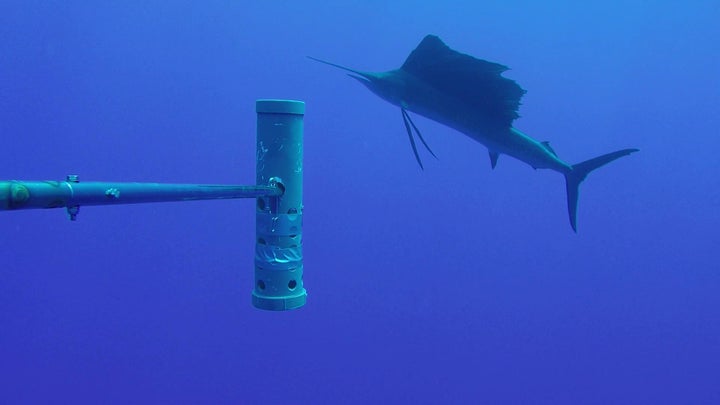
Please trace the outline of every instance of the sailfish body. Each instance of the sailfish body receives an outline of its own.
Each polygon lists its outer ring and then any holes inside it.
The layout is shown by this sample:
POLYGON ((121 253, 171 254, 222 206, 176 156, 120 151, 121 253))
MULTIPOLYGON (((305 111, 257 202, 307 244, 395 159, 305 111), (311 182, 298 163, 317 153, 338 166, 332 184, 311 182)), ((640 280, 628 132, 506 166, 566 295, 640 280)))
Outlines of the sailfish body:
POLYGON ((400 69, 384 72, 363 72, 314 58, 311 59, 351 72, 350 76, 358 80, 380 97, 400 108, 412 148, 418 164, 422 166, 413 135, 413 130, 430 153, 435 156, 416 127, 407 111, 411 111, 454 129, 487 146, 492 168, 496 166, 499 155, 504 154, 520 160, 535 168, 549 169, 562 173, 566 179, 569 218, 573 230, 577 231, 576 218, 578 192, 579 186, 589 172, 614 160, 632 153, 638 149, 623 149, 574 165, 561 160, 547 142, 539 142, 513 127, 513 122, 518 116, 520 101, 525 92, 515 81, 501 76, 508 68, 500 64, 483 60, 452 50, 436 36, 427 35, 409 56, 400 69))

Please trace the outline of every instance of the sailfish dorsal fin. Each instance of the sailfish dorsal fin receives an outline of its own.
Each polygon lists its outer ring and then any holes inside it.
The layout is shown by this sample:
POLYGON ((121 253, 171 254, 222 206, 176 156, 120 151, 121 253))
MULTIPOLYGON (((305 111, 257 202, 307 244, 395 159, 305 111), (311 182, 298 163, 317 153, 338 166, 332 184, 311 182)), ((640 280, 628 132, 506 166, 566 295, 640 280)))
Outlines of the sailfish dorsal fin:
POLYGON ((450 48, 438 37, 434 35, 427 35, 405 61, 401 69, 442 92, 474 107, 479 115, 483 115, 485 119, 500 127, 510 127, 513 120, 517 118, 521 97, 526 93, 516 82, 500 75, 508 69, 506 66, 473 57, 456 51, 450 48))
POLYGON ((542 141, 541 143, 546 150, 556 157, 558 157, 556 153, 552 147, 550 146, 550 142, 548 141, 542 141))

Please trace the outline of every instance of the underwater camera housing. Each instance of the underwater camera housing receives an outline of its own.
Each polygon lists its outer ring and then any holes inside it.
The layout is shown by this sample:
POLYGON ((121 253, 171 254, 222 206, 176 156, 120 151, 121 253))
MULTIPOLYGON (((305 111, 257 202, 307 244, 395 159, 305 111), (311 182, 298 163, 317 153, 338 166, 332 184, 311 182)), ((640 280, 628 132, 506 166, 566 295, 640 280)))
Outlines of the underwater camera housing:
POLYGON ((9 211, 38 208, 65 208, 71 221, 75 221, 82 205, 107 205, 237 198, 256 198, 256 230, 254 263, 255 281, 251 300, 255 307, 265 310, 281 311, 299 308, 305 304, 307 295, 303 282, 302 225, 303 125, 305 103, 301 101, 262 99, 256 101, 257 123, 256 148, 256 186, 233 185, 96 182, 80 182, 77 175, 68 175, 65 181, 0 181, 0 210, 9 211))

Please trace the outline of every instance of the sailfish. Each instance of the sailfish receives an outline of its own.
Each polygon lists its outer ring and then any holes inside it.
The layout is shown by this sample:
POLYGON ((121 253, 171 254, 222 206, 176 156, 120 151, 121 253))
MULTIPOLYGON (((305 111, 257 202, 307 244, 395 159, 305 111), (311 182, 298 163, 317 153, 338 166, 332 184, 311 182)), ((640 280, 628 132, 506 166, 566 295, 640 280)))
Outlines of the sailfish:
POLYGON ((548 142, 537 141, 514 127, 512 122, 519 117, 518 112, 522 96, 527 92, 514 81, 501 75, 509 67, 461 53, 448 47, 437 35, 427 35, 411 53, 399 69, 382 72, 370 72, 353 69, 312 57, 310 59, 344 70, 378 96, 399 107, 415 158, 423 170, 423 166, 412 131, 432 156, 436 157, 413 121, 408 110, 458 131, 483 144, 488 150, 491 166, 495 169, 499 155, 508 155, 526 163, 535 169, 550 169, 565 175, 568 212, 571 228, 577 233, 577 209, 580 184, 590 172, 621 157, 629 155, 639 149, 624 149, 609 153, 575 164, 570 164, 559 158, 548 142))

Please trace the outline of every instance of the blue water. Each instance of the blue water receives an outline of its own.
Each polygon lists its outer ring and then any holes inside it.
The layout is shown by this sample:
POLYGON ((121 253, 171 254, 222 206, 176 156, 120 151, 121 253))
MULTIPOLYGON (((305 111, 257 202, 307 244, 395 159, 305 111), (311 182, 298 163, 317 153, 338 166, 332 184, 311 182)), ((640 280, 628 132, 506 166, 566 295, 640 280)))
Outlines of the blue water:
POLYGON ((305 100, 305 282, 309 295, 305 308, 280 314, 252 308, 254 204, 245 200, 82 208, 77 223, 70 223, 62 210, 0 212, 0 404, 715 404, 720 403, 720 182, 720 118, 720 7, 717 2, 575 1, 419 2, 344 1, 261 2, 203 1, 49 2, 3 1, 0 14, 0 179, 59 180, 74 172, 85 180, 252 184, 254 180, 255 99, 284 98, 305 100), (435 33, 454 49, 513 68, 504 74, 528 90, 514 125, 536 139, 549 140, 562 159, 574 163, 617 149, 636 147, 642 151, 593 172, 582 186, 576 235, 568 225, 563 177, 502 155, 494 172, 483 146, 458 133, 421 117, 414 118, 439 160, 421 150, 426 170, 417 168, 399 111, 338 70, 307 60, 307 54, 363 70, 396 69, 427 33, 435 33))

